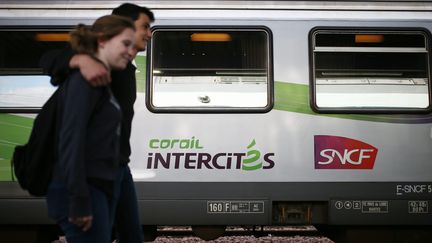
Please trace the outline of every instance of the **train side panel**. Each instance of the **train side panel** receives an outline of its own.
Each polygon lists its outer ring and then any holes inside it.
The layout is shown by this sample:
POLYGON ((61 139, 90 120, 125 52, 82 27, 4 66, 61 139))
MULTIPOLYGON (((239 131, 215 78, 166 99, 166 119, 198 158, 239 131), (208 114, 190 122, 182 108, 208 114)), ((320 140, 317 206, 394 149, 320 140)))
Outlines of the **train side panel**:
MULTIPOLYGON (((139 82, 131 142, 132 146, 131 167, 136 184, 142 222, 147 225, 258 225, 303 224, 364 225, 431 225, 432 181, 432 149, 432 116, 430 112, 410 114, 351 113, 327 114, 316 112, 311 107, 311 90, 310 33, 315 27, 358 29, 363 28, 432 30, 432 21, 427 8, 423 11, 385 11, 274 10, 211 10, 187 10, 155 9, 157 19, 155 27, 172 26, 182 28, 190 26, 265 27, 271 31, 273 86, 273 109, 264 113, 209 113, 205 112, 179 113, 152 113, 146 105, 145 86, 150 85, 150 81, 145 82, 145 53, 137 58, 139 82)), ((1 224, 41 224, 52 223, 45 215, 44 199, 30 197, 19 188, 18 184, 9 180, 0 183, 0 213, 11 217, 0 217, 1 224)), ((79 22, 89 23, 98 16, 110 12, 103 9, 95 11, 84 11, 87 15, 72 10, 64 16, 51 16, 55 11, 49 10, 43 15, 36 11, 30 11, 30 17, 14 16, 14 11, 1 11, 6 17, 0 19, 0 25, 9 28, 19 25, 31 28, 35 26, 71 26, 79 22)), ((29 131, 32 119, 21 116, 11 121, 17 132, 29 131)), ((0 125, 4 131, 13 131, 3 121, 0 125)), ((25 141, 25 135, 21 134, 16 144, 25 141)), ((0 114, 4 121, 9 119, 10 114, 0 114)), ((6 144, 9 155, 14 144, 6 144)), ((18 14, 26 14, 26 10, 20 10, 18 14)))

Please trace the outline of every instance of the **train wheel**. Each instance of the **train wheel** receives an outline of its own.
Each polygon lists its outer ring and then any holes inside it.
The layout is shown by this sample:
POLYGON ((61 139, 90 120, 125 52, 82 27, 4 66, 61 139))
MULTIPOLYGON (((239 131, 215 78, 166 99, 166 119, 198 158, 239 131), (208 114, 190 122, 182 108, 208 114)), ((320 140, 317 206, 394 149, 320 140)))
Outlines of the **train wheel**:
POLYGON ((144 225, 143 227, 144 241, 147 242, 154 241, 157 237, 158 236, 157 231, 157 226, 153 225, 144 225))
POLYGON ((206 226, 200 225, 198 226, 192 226, 192 230, 196 236, 202 239, 207 241, 209 240, 213 240, 219 238, 219 237, 224 235, 226 227, 227 226, 214 225, 206 226))

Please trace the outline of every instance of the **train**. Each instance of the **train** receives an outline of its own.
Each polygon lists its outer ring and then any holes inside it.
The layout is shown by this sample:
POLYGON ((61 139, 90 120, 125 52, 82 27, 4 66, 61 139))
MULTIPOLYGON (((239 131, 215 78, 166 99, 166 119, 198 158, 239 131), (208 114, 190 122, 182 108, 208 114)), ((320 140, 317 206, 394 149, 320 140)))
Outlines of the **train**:
MULTIPOLYGON (((224 234, 226 226, 312 225, 337 242, 374 242, 374 236, 379 235, 380 242, 432 242, 432 118, 431 59, 432 1, 239 1, 129 1, 151 8, 156 18, 152 30, 153 35, 146 52, 140 53, 134 61, 137 67, 137 97, 131 137, 132 152, 130 165, 136 186, 141 219, 146 237, 153 240, 157 235, 157 225, 188 225, 202 239, 214 239, 224 234)), ((44 198, 32 197, 20 188, 14 177, 10 162, 14 147, 27 141, 35 115, 54 90, 38 65, 41 55, 49 50, 61 48, 67 45, 69 31, 79 23, 90 24, 98 17, 109 13, 120 1, 6 1, 0 4, 0 233, 26 226, 38 233, 49 232, 54 223, 47 217, 44 198)))

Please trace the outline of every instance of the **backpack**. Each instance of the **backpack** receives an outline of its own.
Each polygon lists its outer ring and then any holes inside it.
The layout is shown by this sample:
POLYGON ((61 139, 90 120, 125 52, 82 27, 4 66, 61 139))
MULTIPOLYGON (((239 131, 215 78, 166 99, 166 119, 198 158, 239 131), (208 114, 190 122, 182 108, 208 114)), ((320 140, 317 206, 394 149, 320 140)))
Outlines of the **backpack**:
POLYGON ((60 88, 59 87, 43 106, 39 113, 35 118, 32 130, 27 144, 16 146, 11 160, 13 172, 21 187, 29 192, 32 196, 45 196, 51 179, 57 154, 57 144, 58 130, 61 116, 59 107, 60 97, 59 92, 60 88))

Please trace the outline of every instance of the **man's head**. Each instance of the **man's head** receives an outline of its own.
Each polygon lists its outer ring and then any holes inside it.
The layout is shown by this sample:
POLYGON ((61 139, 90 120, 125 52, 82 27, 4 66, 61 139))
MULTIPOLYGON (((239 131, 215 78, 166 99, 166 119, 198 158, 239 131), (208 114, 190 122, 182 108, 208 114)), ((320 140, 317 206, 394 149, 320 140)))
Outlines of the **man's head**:
POLYGON ((136 31, 135 32, 135 48, 139 51, 143 51, 146 49, 147 43, 152 37, 150 29, 150 24, 155 21, 154 14, 149 9, 145 7, 141 7, 134 4, 128 3, 124 3, 118 7, 113 10, 112 14, 117 15, 123 16, 131 18, 134 22, 136 31))

